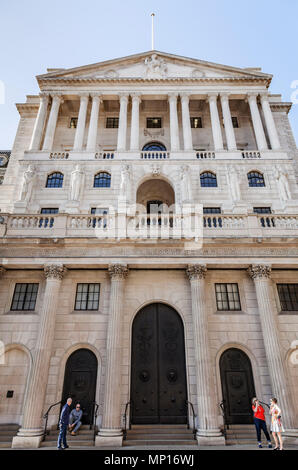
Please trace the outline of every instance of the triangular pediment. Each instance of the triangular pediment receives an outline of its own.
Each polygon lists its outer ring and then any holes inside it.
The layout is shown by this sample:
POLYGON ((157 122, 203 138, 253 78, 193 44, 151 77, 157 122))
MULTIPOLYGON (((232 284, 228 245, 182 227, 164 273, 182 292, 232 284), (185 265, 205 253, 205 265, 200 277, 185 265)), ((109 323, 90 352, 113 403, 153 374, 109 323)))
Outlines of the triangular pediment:
POLYGON ((271 75, 265 74, 256 69, 243 69, 175 55, 156 51, 149 51, 147 52, 85 66, 68 69, 52 69, 50 73, 37 76, 38 80, 56 79, 57 80, 74 79, 121 79, 173 79, 177 78, 200 79, 240 78, 255 79, 271 79, 271 75))

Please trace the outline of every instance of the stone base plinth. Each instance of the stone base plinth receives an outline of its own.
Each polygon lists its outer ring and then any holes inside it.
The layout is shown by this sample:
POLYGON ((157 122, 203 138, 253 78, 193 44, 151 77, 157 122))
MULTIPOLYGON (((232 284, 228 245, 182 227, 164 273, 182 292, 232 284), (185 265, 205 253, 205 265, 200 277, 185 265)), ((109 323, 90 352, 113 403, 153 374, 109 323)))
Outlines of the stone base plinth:
POLYGON ((43 437, 42 430, 39 429, 25 430, 20 429, 17 435, 13 437, 12 444, 12 448, 39 448, 43 437))
POLYGON ((100 447, 121 447, 123 442, 123 435, 122 430, 108 430, 104 429, 99 432, 95 439, 95 446, 100 447))
POLYGON ((283 440, 286 446, 287 445, 297 445, 298 447, 298 429, 286 429, 284 433, 282 433, 283 440))
POLYGON ((209 431, 198 431, 196 437, 199 446, 225 446, 226 442, 224 437, 220 432, 214 431, 215 432, 209 431))

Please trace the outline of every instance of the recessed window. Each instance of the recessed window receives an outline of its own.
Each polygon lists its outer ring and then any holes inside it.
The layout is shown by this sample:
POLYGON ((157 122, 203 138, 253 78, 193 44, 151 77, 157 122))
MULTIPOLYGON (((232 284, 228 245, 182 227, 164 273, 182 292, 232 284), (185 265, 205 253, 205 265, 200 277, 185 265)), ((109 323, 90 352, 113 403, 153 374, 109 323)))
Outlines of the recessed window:
POLYGON ((232 122, 233 128, 239 128, 238 118, 236 117, 232 117, 232 122))
POLYGON ((109 173, 105 172, 100 172, 94 176, 94 187, 97 188, 107 188, 111 186, 111 176, 109 173))
POLYGON ((204 127, 202 125, 202 118, 200 117, 192 117, 190 118, 191 124, 191 128, 195 128, 195 129, 204 127))
MULTIPOLYGON (((95 218, 92 218, 91 223, 93 228, 97 227, 101 227, 106 228, 107 226, 107 218, 105 217, 99 217, 95 218)), ((108 214, 109 213, 109 209, 107 208, 91 208, 91 214, 94 214, 100 216, 104 216, 108 214)))
POLYGON ((203 172, 202 174, 201 172, 200 179, 201 187, 217 187, 217 179, 215 174, 211 172, 203 172))
POLYGON ((119 117, 108 117, 106 120, 106 128, 118 128, 119 126, 119 117))
POLYGON ((252 171, 248 173, 247 178, 248 176, 249 187, 265 187, 265 183, 263 174, 257 171, 252 171))
POLYGON ((282 311, 298 311, 298 284, 277 284, 277 288, 282 311))
POLYGON ((75 310, 98 310, 99 302, 100 288, 100 284, 90 283, 78 283, 77 286, 75 305, 75 310))
POLYGON ((151 118, 147 118, 146 123, 146 127, 149 128, 161 128, 162 126, 162 119, 159 117, 149 117, 151 118))
MULTIPOLYGON (((54 218, 52 217, 44 217, 39 220, 39 227, 41 227, 45 228, 49 226, 49 227, 53 227, 54 223, 54 218)), ((41 214, 57 214, 59 211, 59 209, 57 208, 42 208, 41 210, 41 214)))
POLYGON ((59 211, 59 209, 57 208, 42 208, 41 210, 41 214, 57 214, 59 211))
POLYGON ((77 128, 78 118, 76 117, 72 117, 70 120, 70 121, 69 127, 71 128, 75 128, 73 129, 77 128))
POLYGON ((269 207, 254 207, 253 210, 254 213, 261 214, 271 214, 271 208, 269 207))
POLYGON ((241 310, 240 299, 238 287, 238 283, 233 283, 229 284, 225 283, 221 283, 219 284, 215 284, 216 299, 217 305, 217 311, 237 311, 241 310))
POLYGON ((204 207, 203 210, 203 214, 221 214, 221 208, 217 207, 204 207))
POLYGON ((59 172, 55 172, 55 173, 50 174, 47 179, 46 187, 49 188, 61 188, 63 185, 63 178, 64 178, 63 174, 59 172))
POLYGON ((35 307, 38 290, 38 283, 16 283, 11 308, 12 311, 22 311, 35 310, 35 307))

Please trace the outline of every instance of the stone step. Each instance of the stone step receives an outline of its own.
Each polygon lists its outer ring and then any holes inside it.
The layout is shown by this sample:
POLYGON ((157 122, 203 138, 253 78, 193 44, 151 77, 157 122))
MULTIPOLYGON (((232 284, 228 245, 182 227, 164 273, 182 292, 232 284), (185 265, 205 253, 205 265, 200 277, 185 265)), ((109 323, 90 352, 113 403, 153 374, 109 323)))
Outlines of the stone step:
MULTIPOLYGON (((236 439, 232 440, 232 439, 230 440, 226 440, 226 444, 227 446, 232 445, 255 445, 257 448, 257 443, 256 439, 236 439)), ((263 447, 267 447, 267 441, 266 441, 262 443, 263 447)))
POLYGON ((188 434, 193 434, 193 432, 191 429, 177 428, 179 429, 167 428, 162 428, 136 429, 132 428, 127 430, 127 434, 142 434, 140 433, 147 434, 147 433, 154 434, 169 434, 182 433, 187 435, 188 434))
MULTIPOLYGON (((81 435, 80 433, 76 436, 67 435, 67 441, 74 442, 78 440, 85 440, 83 441, 90 440, 94 440, 93 437, 95 435, 81 435)), ((55 437, 55 435, 50 435, 46 436, 46 441, 57 441, 58 437, 58 433, 55 437)))
POLYGON ((11 441, 6 441, 0 442, 0 448, 11 448, 12 441, 10 440, 11 441))
POLYGON ((0 430, 3 431, 14 431, 12 430, 19 431, 17 430, 21 427, 17 424, 1 424, 0 426, 0 430))
POLYGON ((184 429, 188 430, 187 425, 183 424, 144 424, 146 425, 140 424, 134 424, 132 425, 131 426, 131 430, 138 430, 143 429, 147 430, 154 429, 175 429, 173 430, 180 429, 184 429))
POLYGON ((149 432, 151 433, 127 433, 127 440, 165 440, 163 439, 174 440, 180 439, 187 440, 192 440, 193 438, 193 434, 179 433, 177 433, 170 435, 167 433, 153 433, 149 432))
POLYGON ((162 446, 175 446, 180 447, 185 445, 190 446, 196 446, 198 445, 196 440, 186 439, 188 440, 182 439, 175 439, 167 440, 169 439, 157 440, 149 440, 145 439, 139 440, 134 439, 130 440, 127 440, 123 441, 123 445, 127 447, 132 446, 155 446, 153 445, 162 446))
POLYGON ((15 430, 4 430, 0 429, 0 436, 10 436, 12 437, 16 435, 17 431, 17 429, 15 430))
MULTIPOLYGON (((78 434, 79 435, 83 435, 92 436, 94 435, 94 431, 92 430, 84 430, 79 429, 78 434)), ((59 432, 59 430, 51 430, 49 434, 51 436, 58 436, 59 432)), ((67 436, 71 437, 71 435, 68 431, 67 434, 67 436)))
MULTIPOLYGON (((92 440, 80 440, 72 441, 68 439, 67 439, 69 447, 89 447, 94 446, 94 441, 92 440)), ((57 447, 57 440, 47 440, 41 443, 41 447, 57 447)))

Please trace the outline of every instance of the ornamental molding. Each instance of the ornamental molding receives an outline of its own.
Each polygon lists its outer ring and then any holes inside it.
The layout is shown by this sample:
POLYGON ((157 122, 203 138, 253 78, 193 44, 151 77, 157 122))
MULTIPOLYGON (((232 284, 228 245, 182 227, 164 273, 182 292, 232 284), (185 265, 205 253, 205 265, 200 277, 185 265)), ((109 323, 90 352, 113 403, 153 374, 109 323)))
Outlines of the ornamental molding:
POLYGON ((64 264, 49 264, 44 266, 44 274, 46 278, 47 279, 51 279, 62 280, 64 275, 66 274, 67 270, 63 265, 64 264))
POLYGON ((248 269, 247 271, 250 277, 255 280, 256 279, 269 279, 271 275, 271 266, 269 265, 251 265, 248 269))
POLYGON ((207 268, 206 265, 201 265, 197 264, 191 265, 193 264, 189 264, 186 270, 186 274, 190 281, 197 280, 204 280, 206 276, 207 272, 207 268))
POLYGON ((108 270, 108 272, 112 280, 123 280, 127 277, 129 269, 128 269, 127 265, 121 264, 112 264, 114 265, 109 265, 108 270))

